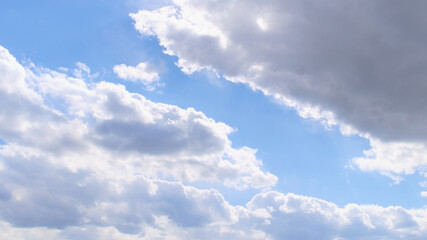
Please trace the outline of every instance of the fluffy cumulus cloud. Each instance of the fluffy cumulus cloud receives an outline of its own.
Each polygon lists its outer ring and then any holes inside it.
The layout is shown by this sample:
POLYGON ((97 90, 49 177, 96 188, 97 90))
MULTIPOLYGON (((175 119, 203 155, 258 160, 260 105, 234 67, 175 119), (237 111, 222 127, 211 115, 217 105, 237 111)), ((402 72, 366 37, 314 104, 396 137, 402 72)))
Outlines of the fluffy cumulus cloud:
POLYGON ((275 192, 269 192, 256 195, 247 205, 249 210, 256 218, 259 222, 254 223, 257 227, 271 234, 272 239, 420 239, 424 238, 426 233, 425 222, 426 210, 406 210, 400 207, 391 207, 385 208, 374 205, 361 205, 349 204, 342 208, 337 207, 335 204, 318 199, 291 194, 285 195, 275 192))
POLYGON ((128 66, 124 64, 116 65, 113 68, 114 73, 115 73, 121 78, 125 80, 142 82, 141 83, 145 85, 146 85, 149 90, 154 90, 156 84, 158 84, 159 78, 158 72, 156 70, 154 66, 147 62, 142 62, 135 66, 128 66))
POLYGON ((35 157, 26 150, 13 149, 20 152, 12 156, 6 156, 4 163, 8 173, 2 171, 0 177, 8 179, 7 186, 8 195, 2 198, 0 203, 1 207, 0 238, 5 239, 76 239, 241 239, 403 239, 425 239, 427 232, 426 225, 427 213, 426 209, 408 210, 398 207, 385 208, 373 205, 357 205, 351 204, 341 208, 332 203, 317 199, 290 194, 285 195, 277 192, 268 192, 256 195, 246 206, 230 206, 216 190, 201 190, 174 182, 136 178, 123 181, 102 180, 87 172, 75 172, 56 166, 44 159, 35 157), (36 167, 40 171, 32 172, 36 167))
POLYGON ((245 206, 234 206, 228 203, 218 191, 213 189, 200 189, 190 186, 192 181, 221 182, 227 186, 239 189, 250 188, 264 188, 274 185, 277 180, 275 176, 261 169, 261 161, 256 158, 256 150, 248 147, 237 149, 233 148, 228 136, 234 129, 223 123, 214 121, 198 111, 150 101, 141 95, 127 91, 124 86, 106 82, 85 81, 83 74, 74 77, 30 64, 24 67, 4 48, 0 46, 0 138, 4 144, 0 145, 0 239, 225 239, 357 239, 373 237, 379 239, 422 239, 426 237, 427 213, 425 209, 408 210, 398 207, 361 206, 352 204, 341 208, 332 203, 313 198, 268 191, 258 194, 245 206))
POLYGON ((277 179, 274 175, 261 170, 261 161, 255 157, 256 150, 246 147, 238 149, 232 148, 228 135, 234 130, 224 123, 218 122, 193 109, 182 109, 176 106, 151 102, 141 95, 128 92, 124 86, 105 82, 87 84, 83 79, 71 77, 48 69, 22 66, 5 49, 1 48, 1 57, 2 84, 0 90, 1 105, 0 138, 7 143, 33 148, 52 154, 52 159, 76 170, 90 168, 97 164, 104 164, 112 170, 130 171, 134 174, 152 174, 152 177, 171 177, 177 180, 188 181, 204 180, 225 182, 229 186, 240 188, 255 187, 259 188, 274 185, 277 179))
POLYGON ((375 170, 396 178, 402 173, 406 174, 419 170, 425 175, 427 149, 425 145, 427 133, 426 82, 426 43, 423 38, 427 32, 425 25, 426 17, 423 11, 427 5, 425 1, 404 2, 400 1, 342 1, 336 0, 312 1, 288 0, 282 1, 228 0, 219 2, 214 0, 176 0, 168 6, 149 11, 143 10, 130 15, 135 22, 135 27, 143 34, 157 36, 166 53, 177 56, 177 64, 184 72, 189 73, 205 68, 221 73, 228 80, 247 84, 279 99, 299 112, 301 116, 320 120, 329 125, 339 124, 344 134, 359 134, 373 142, 372 147, 362 159, 357 159, 352 163, 363 169, 375 170), (408 162, 409 167, 400 162, 408 162))

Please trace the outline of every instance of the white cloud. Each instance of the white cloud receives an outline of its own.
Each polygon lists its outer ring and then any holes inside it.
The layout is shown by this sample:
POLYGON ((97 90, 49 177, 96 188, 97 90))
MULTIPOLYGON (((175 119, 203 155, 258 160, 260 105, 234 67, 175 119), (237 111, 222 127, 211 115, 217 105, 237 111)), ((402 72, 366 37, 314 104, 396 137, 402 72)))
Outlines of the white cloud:
POLYGON ((427 176, 427 152, 426 145, 422 143, 389 142, 385 143, 377 139, 369 138, 370 140, 371 149, 364 151, 364 156, 352 160, 352 164, 364 171, 378 171, 385 175, 390 177, 395 180, 396 184, 402 180, 401 175, 406 175, 418 172, 423 175, 427 176))
POLYGON ((195 230, 194 235, 199 234, 203 235, 210 231, 220 231, 221 225, 225 227, 238 220, 238 213, 245 210, 229 205, 217 190, 202 190, 175 182, 146 178, 142 176, 111 174, 102 169, 86 169, 74 171, 59 164, 47 154, 34 149, 10 145, 4 146, 0 151, 3 168, 0 172, 1 187, 0 196, 0 217, 4 221, 0 226, 6 229, 1 233, 8 236, 14 233, 26 234, 32 228, 36 232, 44 232, 46 237, 52 234, 61 236, 65 239, 76 239, 88 229, 87 238, 91 233, 91 229, 100 234, 106 230, 115 234, 118 240, 122 234, 141 236, 146 234, 159 235, 180 233, 179 239, 183 239, 187 231, 195 230), (55 229, 64 231, 51 231, 42 228, 55 229), (7 229, 13 233, 8 234, 7 229))
POLYGON ((228 135, 234 130, 224 123, 218 122, 191 108, 185 109, 170 105, 152 102, 138 94, 128 92, 123 86, 105 82, 87 84, 84 80, 42 68, 24 68, 3 48, 1 52, 5 60, 0 63, 4 73, 0 90, 1 103, 0 138, 7 143, 33 148, 50 154, 53 161, 75 170, 96 168, 100 166, 113 172, 122 171, 122 173, 137 174, 154 177, 162 176, 184 181, 210 181, 223 182, 227 185, 241 189, 251 187, 261 188, 275 185, 277 177, 260 169, 262 162, 255 157, 256 151, 247 147, 236 149, 232 148, 228 135))
POLYGON ((261 229, 271 234, 272 239, 422 239, 426 235, 425 220, 426 210, 413 211, 404 209, 400 207, 389 207, 385 208, 374 205, 362 205, 350 204, 340 208, 334 204, 319 199, 291 194, 284 195, 276 192, 269 192, 256 195, 247 205, 250 212, 255 213, 261 210, 267 213, 264 217, 256 213, 252 222, 257 229, 261 229))
POLYGON ((144 233, 147 227, 155 236, 162 224, 172 224, 176 229, 199 228, 215 223, 234 221, 233 209, 217 191, 196 189, 178 182, 160 180, 159 178, 175 179, 181 181, 209 181, 222 182, 228 186, 241 189, 250 187, 259 188, 269 187, 276 183, 277 177, 260 169, 261 161, 256 158, 256 150, 246 147, 239 149, 232 148, 228 135, 234 130, 225 124, 218 122, 193 109, 183 109, 170 105, 151 102, 138 94, 128 92, 123 86, 104 82, 92 83, 44 68, 21 66, 7 50, 0 47, 0 68, 2 77, 0 81, 1 117, 0 137, 6 144, 0 146, 0 215, 3 240, 31 235, 35 237, 67 239, 85 235, 85 227, 93 227, 95 236, 103 236, 106 230, 119 238, 124 234, 138 235, 144 233))
POLYGON ((149 90, 150 88, 152 91, 157 83, 158 85, 159 77, 158 73, 156 70, 154 66, 147 62, 142 62, 135 66, 128 66, 124 64, 116 65, 113 68, 114 73, 115 73, 121 78, 125 80, 129 80, 134 82, 138 81, 147 86, 149 90))
POLYGON ((89 171, 73 172, 65 168, 56 166, 41 156, 37 158, 25 149, 14 149, 15 156, 5 156, 6 171, 0 171, 0 178, 9 180, 4 186, 9 192, 9 197, 0 199, 0 214, 3 220, 0 224, 0 238, 5 239, 14 239, 31 235, 34 239, 203 239, 366 239, 424 239, 427 235, 427 209, 407 210, 400 207, 382 207, 374 205, 362 205, 350 204, 341 208, 332 203, 319 199, 291 194, 286 195, 276 192, 267 192, 258 194, 245 206, 231 206, 216 190, 201 190, 178 183, 136 177, 126 180, 115 178, 100 178, 89 171))
MULTIPOLYGON (((369 139, 373 145, 369 156, 379 156, 363 162, 360 169, 375 169, 393 177, 395 173, 410 174, 415 169, 425 169, 425 147, 427 132, 426 86, 424 78, 426 74, 426 44, 421 34, 425 31, 425 15, 422 10, 426 5, 421 0, 409 3, 382 1, 363 3, 355 1, 318 1, 311 3, 295 0, 259 2, 253 1, 175 0, 169 6, 150 11, 144 10, 130 15, 135 22, 135 27, 141 34, 157 36, 166 53, 178 57, 177 65, 187 74, 204 69, 213 69, 232 82, 242 82, 273 96, 297 110, 302 117, 319 120, 329 126, 340 124, 344 134, 358 134, 369 139), (403 157, 400 162, 408 162, 410 166, 398 163, 394 156, 403 157), (415 154, 402 153, 403 149, 415 149, 415 154), (395 150, 390 146, 399 146, 399 150, 395 150), (387 167, 381 168, 379 162, 387 167), (386 154, 383 150, 392 151, 386 154)), ((359 164, 363 160, 355 159, 359 164)))

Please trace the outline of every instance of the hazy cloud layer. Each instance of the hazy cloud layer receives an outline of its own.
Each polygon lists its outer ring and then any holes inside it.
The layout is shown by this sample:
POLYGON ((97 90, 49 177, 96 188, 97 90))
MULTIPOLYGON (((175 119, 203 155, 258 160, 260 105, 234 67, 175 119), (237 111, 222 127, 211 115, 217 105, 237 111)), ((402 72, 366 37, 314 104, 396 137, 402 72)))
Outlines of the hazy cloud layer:
MULTIPOLYGON (((143 10, 130 15, 135 22, 135 27, 143 34, 157 36, 166 53, 179 57, 177 64, 184 72, 189 73, 205 68, 217 71, 230 81, 243 82, 279 99, 299 112, 301 116, 315 118, 332 125, 339 123, 344 134, 358 133, 376 143, 365 158, 374 162, 370 167, 388 175, 413 172, 397 167, 382 167, 375 163, 380 161, 386 165, 392 165, 397 161, 386 157, 379 145, 404 145, 421 153, 416 155, 426 155, 427 126, 424 121, 427 117, 427 84, 425 80, 427 59, 425 36, 427 32, 425 25, 427 18, 423 11, 427 6, 425 1, 404 2, 400 1, 350 1, 328 0, 315 2, 295 0, 275 1, 252 1, 176 0, 169 6, 150 11, 143 10)), ((411 162, 411 169, 426 169, 426 159, 404 154, 400 148, 389 156, 402 156, 401 160, 411 162)), ((367 169, 366 164, 370 161, 364 161, 360 169, 367 169)), ((356 165, 362 161, 355 160, 356 165)))

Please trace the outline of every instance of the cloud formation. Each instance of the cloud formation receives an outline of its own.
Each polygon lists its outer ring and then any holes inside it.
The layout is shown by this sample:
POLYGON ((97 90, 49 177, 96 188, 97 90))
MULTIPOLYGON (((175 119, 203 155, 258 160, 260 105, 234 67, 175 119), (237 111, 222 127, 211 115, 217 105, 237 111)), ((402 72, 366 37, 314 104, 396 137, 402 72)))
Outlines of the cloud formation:
MULTIPOLYGON (((168 6, 152 11, 143 10, 130 15, 135 22, 135 27, 141 34, 157 36, 161 45, 166 48, 165 52, 178 57, 177 65, 186 73, 207 69, 211 69, 223 75, 225 79, 235 82, 242 82, 273 96, 297 110, 301 116, 320 120, 329 125, 340 124, 343 134, 358 134, 378 144, 374 144, 361 169, 366 169, 366 163, 372 162, 370 169, 375 168, 384 174, 396 177, 395 174, 414 172, 398 167, 381 167, 375 163, 381 161, 386 166, 394 164, 392 157, 386 159, 378 146, 390 144, 387 150, 391 150, 390 156, 401 156, 403 161, 411 163, 411 169, 426 169, 425 158, 416 157, 426 153, 427 132, 426 83, 426 45, 423 35, 426 31, 425 26, 424 1, 413 1, 409 3, 398 1, 377 1, 373 2, 328 0, 315 2, 294 0, 261 2, 257 1, 226 1, 176 0, 168 6), (422 153, 412 156, 402 153, 402 148, 395 150, 391 146, 402 145, 422 153)), ((362 161, 356 160, 355 165, 362 161)))
POLYGON ((255 157, 256 150, 246 147, 238 149, 232 148, 228 135, 234 130, 224 123, 218 122, 193 109, 182 109, 176 106, 151 102, 141 95, 128 92, 124 86, 105 82, 87 84, 83 79, 75 78, 48 69, 32 67, 26 68, 20 65, 6 49, 0 48, 2 80, 0 87, 1 115, 0 138, 7 143, 33 148, 54 154, 58 163, 68 163, 73 169, 88 168, 97 163, 104 164, 109 161, 111 169, 121 169, 132 173, 150 174, 154 177, 161 176, 168 176, 178 180, 189 181, 203 180, 224 182, 228 186, 239 188, 255 187, 260 188, 275 185, 277 177, 260 169, 261 161, 255 157))
POLYGON ((154 90, 155 87, 159 80, 159 76, 154 66, 147 62, 142 62, 135 66, 128 66, 124 64, 116 65, 113 67, 113 71, 121 78, 125 80, 133 81, 134 82, 138 81, 146 86, 148 90, 154 90))
POLYGON ((258 194, 245 206, 232 206, 215 190, 202 190, 179 183, 137 177, 122 179, 99 176, 89 171, 80 171, 74 172, 54 164, 43 156, 29 150, 12 146, 2 149, 3 169, 0 173, 0 180, 7 180, 4 189, 8 192, 8 196, 0 200, 1 212, 0 235, 2 239, 15 239, 30 236, 34 239, 175 239, 346 239, 424 239, 427 235, 427 209, 409 210, 399 207, 383 207, 372 205, 362 205, 350 204, 341 208, 332 203, 318 199, 291 194, 283 194, 272 191, 258 194))
POLYGON ((9 240, 22 238, 45 239, 279 239, 287 238, 304 239, 358 239, 372 237, 391 239, 424 239, 427 235, 427 209, 408 210, 400 207, 386 207, 351 204, 341 208, 332 203, 314 198, 268 191, 258 194, 245 206, 231 206, 216 189, 200 189, 178 182, 215 181, 236 188, 262 188, 271 186, 276 183, 277 177, 260 169, 261 162, 256 157, 256 150, 246 147, 235 150, 227 136, 234 130, 225 124, 216 121, 193 109, 182 109, 176 106, 151 102, 139 94, 128 92, 124 86, 106 82, 89 83, 82 79, 32 65, 24 67, 5 49, 1 47, 0 52, 0 117, 0 137, 5 143, 0 148, 0 238, 9 240))

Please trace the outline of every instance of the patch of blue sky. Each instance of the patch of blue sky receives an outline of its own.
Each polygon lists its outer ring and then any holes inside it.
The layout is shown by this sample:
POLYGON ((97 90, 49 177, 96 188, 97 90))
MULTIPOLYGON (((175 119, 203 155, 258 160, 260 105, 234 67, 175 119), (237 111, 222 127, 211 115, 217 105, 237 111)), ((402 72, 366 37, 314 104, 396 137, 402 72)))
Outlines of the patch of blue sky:
MULTIPOLYGON (((259 149, 257 156, 264 161, 264 169, 273 173, 280 178, 274 189, 285 193, 289 192, 321 198, 336 203, 341 206, 350 203, 359 203, 387 205, 400 205, 406 207, 421 207, 424 199, 419 196, 419 177, 415 175, 407 177, 400 185, 393 185, 391 180, 377 173, 367 173, 345 167, 351 159, 362 155, 364 150, 369 149, 369 142, 359 137, 346 137, 341 135, 337 129, 326 130, 318 123, 300 118, 295 111, 279 105, 261 93, 254 92, 245 85, 228 82, 223 79, 217 79, 211 72, 205 71, 188 76, 182 73, 175 65, 176 57, 164 55, 155 37, 141 37, 135 29, 128 13, 138 11, 132 1, 106 1, 102 0, 88 1, 83 0, 67 1, 41 1, 5 1, 0 12, 0 44, 8 49, 20 60, 29 58, 38 66, 56 69, 62 66, 73 70, 76 62, 82 62, 88 65, 92 71, 101 73, 99 79, 125 84, 129 91, 138 92, 153 101, 177 105, 184 108, 193 107, 217 121, 221 121, 239 130, 229 136, 235 148, 246 146, 259 149), (111 70, 114 65, 123 63, 134 66, 143 61, 148 61, 158 68, 161 80, 165 85, 152 92, 144 91, 141 84, 121 81, 111 70)), ((196 183, 195 185, 219 189, 232 204, 245 204, 257 190, 236 191, 216 184, 196 183)))
POLYGON ((0 10, 0 28, 2 32, 0 36, 1 44, 11 51, 18 58, 29 58, 37 64, 55 69, 59 67, 73 68, 76 62, 82 62, 87 64, 95 71, 101 71, 105 68, 109 70, 114 65, 130 59, 135 63, 147 58, 155 48, 156 39, 142 39, 134 29, 132 21, 128 15, 130 11, 134 11, 121 1, 103 1, 99 0, 91 1, 78 0, 72 1, 61 1, 48 0, 44 1, 5 1, 0 10))

